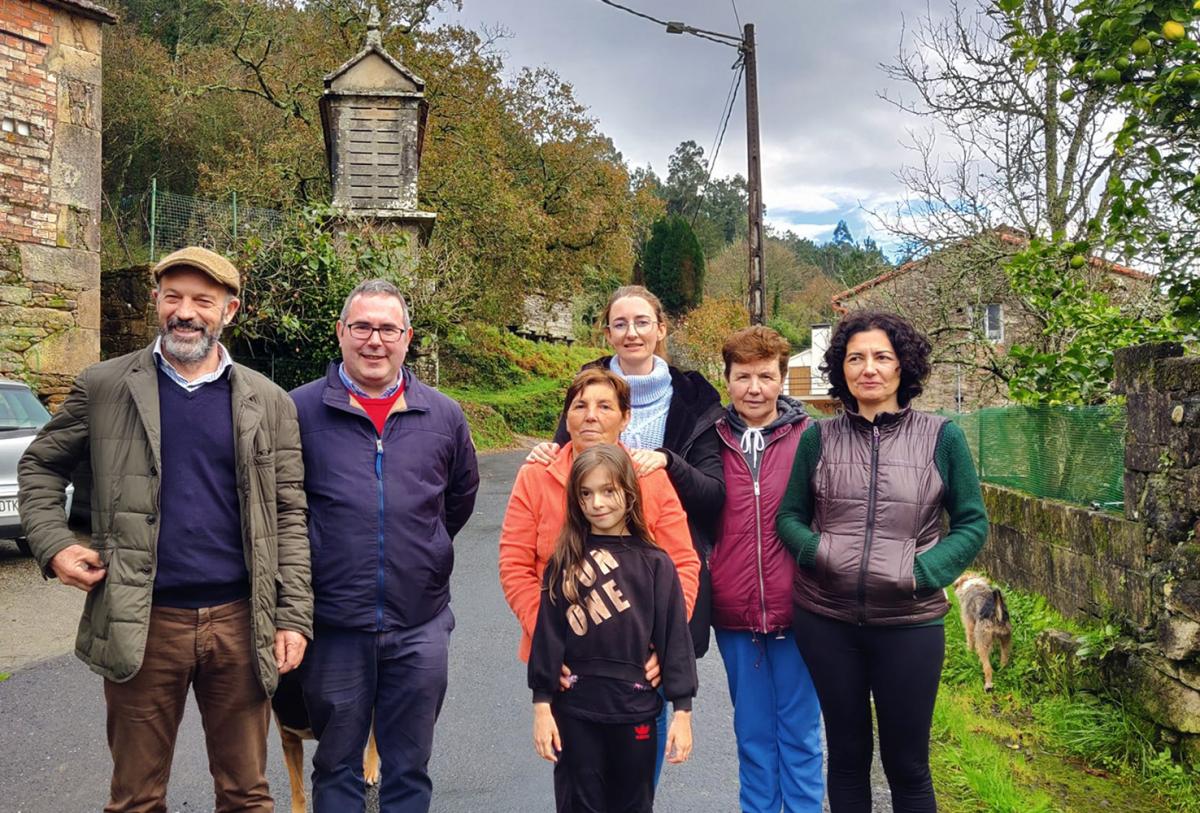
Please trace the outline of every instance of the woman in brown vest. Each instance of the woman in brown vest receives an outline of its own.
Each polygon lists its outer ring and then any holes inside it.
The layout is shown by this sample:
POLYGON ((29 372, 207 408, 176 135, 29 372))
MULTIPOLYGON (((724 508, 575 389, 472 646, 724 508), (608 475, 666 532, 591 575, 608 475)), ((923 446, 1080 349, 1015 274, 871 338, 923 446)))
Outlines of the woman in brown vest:
POLYGON ((949 607, 943 590, 971 563, 987 536, 988 523, 973 462, 961 430, 947 419, 915 411, 910 407, 929 371, 930 344, 908 321, 892 313, 862 311, 849 314, 837 325, 821 366, 846 411, 810 427, 801 438, 788 487, 777 518, 778 535, 797 557, 794 624, 798 646, 810 670, 822 708, 829 752, 827 782, 831 813, 868 813, 871 809, 872 697, 879 731, 881 760, 888 778, 895 813, 937 811, 928 761, 930 727, 944 653, 943 618, 949 607), (943 511, 949 515, 949 531, 943 534, 943 511))

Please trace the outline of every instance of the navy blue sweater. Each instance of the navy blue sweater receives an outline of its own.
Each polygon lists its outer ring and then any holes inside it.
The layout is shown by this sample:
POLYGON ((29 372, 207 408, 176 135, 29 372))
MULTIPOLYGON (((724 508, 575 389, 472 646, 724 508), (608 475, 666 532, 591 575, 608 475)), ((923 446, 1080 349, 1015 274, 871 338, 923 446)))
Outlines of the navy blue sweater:
POLYGON ((230 384, 228 374, 190 393, 158 370, 161 437, 160 521, 153 603, 163 606, 191 608, 214 606, 249 596, 249 578, 243 550, 230 384))

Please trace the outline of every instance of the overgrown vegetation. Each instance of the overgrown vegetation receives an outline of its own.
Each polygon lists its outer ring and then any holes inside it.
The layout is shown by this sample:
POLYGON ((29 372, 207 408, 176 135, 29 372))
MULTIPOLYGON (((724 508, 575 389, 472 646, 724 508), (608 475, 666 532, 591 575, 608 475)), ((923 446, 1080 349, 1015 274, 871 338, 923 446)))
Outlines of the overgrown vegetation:
POLYGON ((1084 629, 1063 619, 1039 596, 1006 589, 1006 599, 1013 621, 1013 660, 1007 668, 996 670, 994 694, 985 693, 978 658, 967 649, 956 603, 946 619, 946 659, 934 718, 932 758, 935 784, 941 806, 951 813, 1091 812, 1098 810, 1192 813, 1200 812, 1200 777, 1172 761, 1168 744, 1161 741, 1152 726, 1100 679, 1101 667, 1123 646, 1116 626, 1104 624, 1084 629), (1037 635, 1047 629, 1070 630, 1082 644, 1070 669, 1061 657, 1037 655, 1037 635))
POLYGON ((481 449, 503 448, 516 444, 516 434, 548 439, 555 431, 568 384, 582 365, 604 354, 598 347, 533 342, 491 325, 479 323, 468 323, 448 334, 441 344, 441 373, 444 392, 459 401, 467 415, 477 447, 481 449))

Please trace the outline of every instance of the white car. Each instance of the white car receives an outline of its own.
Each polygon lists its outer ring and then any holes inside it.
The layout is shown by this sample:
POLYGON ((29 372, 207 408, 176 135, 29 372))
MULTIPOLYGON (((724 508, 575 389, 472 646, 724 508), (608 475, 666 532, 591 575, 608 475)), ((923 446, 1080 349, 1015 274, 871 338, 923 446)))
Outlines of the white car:
MULTIPOLYGON (((21 551, 28 553, 17 508, 17 469, 19 460, 42 426, 50 420, 50 414, 25 383, 0 379, 0 539, 15 539, 21 551)), ((69 517, 75 487, 68 485, 66 492, 65 511, 69 517)))

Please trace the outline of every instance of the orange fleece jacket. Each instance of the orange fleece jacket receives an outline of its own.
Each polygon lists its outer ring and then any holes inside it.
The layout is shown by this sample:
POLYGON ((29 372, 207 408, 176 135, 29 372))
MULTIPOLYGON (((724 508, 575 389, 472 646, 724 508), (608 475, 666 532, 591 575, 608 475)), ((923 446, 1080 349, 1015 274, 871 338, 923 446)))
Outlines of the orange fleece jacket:
MULTIPOLYGON (((566 486, 573 458, 571 443, 566 443, 551 464, 525 463, 518 472, 500 533, 499 552, 499 575, 506 600, 521 624, 522 636, 518 653, 521 661, 527 661, 540 603, 543 572, 554 551, 558 536, 566 518, 566 486)), ((690 619, 698 590, 700 563, 688 530, 686 514, 665 470, 661 469, 639 479, 642 494, 644 517, 655 542, 667 553, 676 566, 684 595, 687 613, 690 619)))

